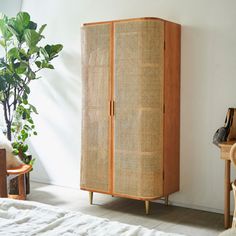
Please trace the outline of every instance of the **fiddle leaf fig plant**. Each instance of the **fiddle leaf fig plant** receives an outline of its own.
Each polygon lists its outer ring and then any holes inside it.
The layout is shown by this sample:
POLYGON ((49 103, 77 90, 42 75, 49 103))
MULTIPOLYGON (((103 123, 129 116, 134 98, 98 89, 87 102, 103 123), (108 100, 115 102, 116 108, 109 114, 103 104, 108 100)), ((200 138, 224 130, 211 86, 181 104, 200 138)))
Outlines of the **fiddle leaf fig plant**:
POLYGON ((31 92, 30 87, 30 83, 40 78, 38 74, 42 69, 53 69, 52 60, 57 57, 63 47, 61 44, 49 45, 42 42, 44 38, 43 32, 46 26, 46 24, 39 27, 36 23, 31 20, 30 15, 26 12, 19 12, 16 16, 10 18, 3 14, 0 14, 0 98, 0 103, 3 108, 4 115, 7 131, 7 136, 10 141, 12 141, 15 154, 20 156, 24 162, 28 162, 26 153, 29 148, 25 141, 32 135, 37 135, 33 119, 33 114, 37 114, 37 110, 29 100, 29 96, 31 92))

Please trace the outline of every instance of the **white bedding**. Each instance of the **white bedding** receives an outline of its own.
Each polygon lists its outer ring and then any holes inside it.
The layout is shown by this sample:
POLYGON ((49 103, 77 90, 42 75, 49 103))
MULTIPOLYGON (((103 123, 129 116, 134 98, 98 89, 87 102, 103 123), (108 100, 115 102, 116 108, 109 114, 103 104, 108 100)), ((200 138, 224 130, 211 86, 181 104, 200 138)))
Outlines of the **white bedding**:
POLYGON ((140 226, 133 226, 117 222, 113 222, 106 219, 95 217, 78 212, 68 211, 48 205, 35 202, 22 201, 0 198, 0 236, 25 236, 42 235, 57 236, 61 235, 66 236, 76 235, 91 236, 112 236, 116 235, 127 236, 176 236, 177 234, 168 233, 152 230, 150 230, 140 226))

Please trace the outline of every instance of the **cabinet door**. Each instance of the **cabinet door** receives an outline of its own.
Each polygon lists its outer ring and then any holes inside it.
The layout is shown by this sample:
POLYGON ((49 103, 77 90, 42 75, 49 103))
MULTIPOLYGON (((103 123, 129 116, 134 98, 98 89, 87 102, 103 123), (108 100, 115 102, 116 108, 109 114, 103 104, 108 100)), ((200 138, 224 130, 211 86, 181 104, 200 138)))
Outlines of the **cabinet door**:
POLYGON ((115 137, 114 144, 114 192, 117 193, 141 198, 162 196, 163 192, 163 92, 164 32, 164 22, 155 20, 139 20, 141 21, 120 22, 114 24, 115 36, 115 66, 114 71, 115 91, 114 98, 115 102, 114 133, 115 137))
POLYGON ((82 28, 82 99, 83 97, 82 106, 82 148, 81 171, 81 188, 100 191, 107 192, 109 188, 109 145, 110 119, 108 106, 110 99, 110 44, 111 24, 98 24, 100 25, 86 26, 82 28))

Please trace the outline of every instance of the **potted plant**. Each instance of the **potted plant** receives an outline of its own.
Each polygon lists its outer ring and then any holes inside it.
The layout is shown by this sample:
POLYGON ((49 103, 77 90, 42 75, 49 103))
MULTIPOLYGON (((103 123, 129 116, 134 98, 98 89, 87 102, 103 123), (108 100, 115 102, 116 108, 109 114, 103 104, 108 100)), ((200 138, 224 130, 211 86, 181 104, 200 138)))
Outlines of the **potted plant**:
MULTIPOLYGON (((60 44, 51 45, 47 44, 42 44, 42 39, 44 39, 43 32, 47 24, 45 24, 38 28, 37 24, 30 19, 30 15, 26 12, 20 12, 14 17, 10 18, 3 14, 0 14, 0 45, 1 49, 0 54, 0 104, 2 105, 5 121, 7 138, 12 142, 13 149, 14 154, 19 156, 26 164, 32 164, 33 160, 27 153, 28 149, 27 140, 31 135, 37 135, 33 119, 33 114, 38 114, 36 107, 31 104, 29 100, 30 91, 30 83, 41 78, 38 74, 42 69, 55 69, 51 63, 54 58, 58 56, 58 53, 62 50, 63 46, 60 44)), ((12 194, 17 193, 17 189, 16 185, 17 181, 13 181, 11 184, 10 190, 12 194)))

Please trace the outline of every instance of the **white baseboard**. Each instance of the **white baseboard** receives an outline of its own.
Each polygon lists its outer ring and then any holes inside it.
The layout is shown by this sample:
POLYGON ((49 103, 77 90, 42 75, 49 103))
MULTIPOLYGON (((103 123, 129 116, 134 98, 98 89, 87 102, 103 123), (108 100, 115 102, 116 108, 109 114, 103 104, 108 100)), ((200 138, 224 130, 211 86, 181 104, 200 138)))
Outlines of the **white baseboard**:
POLYGON ((55 181, 49 180, 48 179, 46 180, 39 179, 34 177, 31 177, 31 181, 33 182, 45 184, 58 186, 67 188, 78 189, 80 188, 78 184, 78 186, 70 185, 66 184, 68 185, 64 185, 55 181))
MULTIPOLYGON (((187 208, 198 210, 206 211, 209 212, 223 214, 224 212, 224 210, 222 209, 211 208, 209 207, 199 205, 189 204, 183 203, 181 202, 169 201, 169 205, 177 206, 187 208)), ((163 201, 159 200, 155 200, 157 201, 153 201, 156 202, 164 204, 163 201)), ((233 212, 230 213, 233 214, 233 212)))

